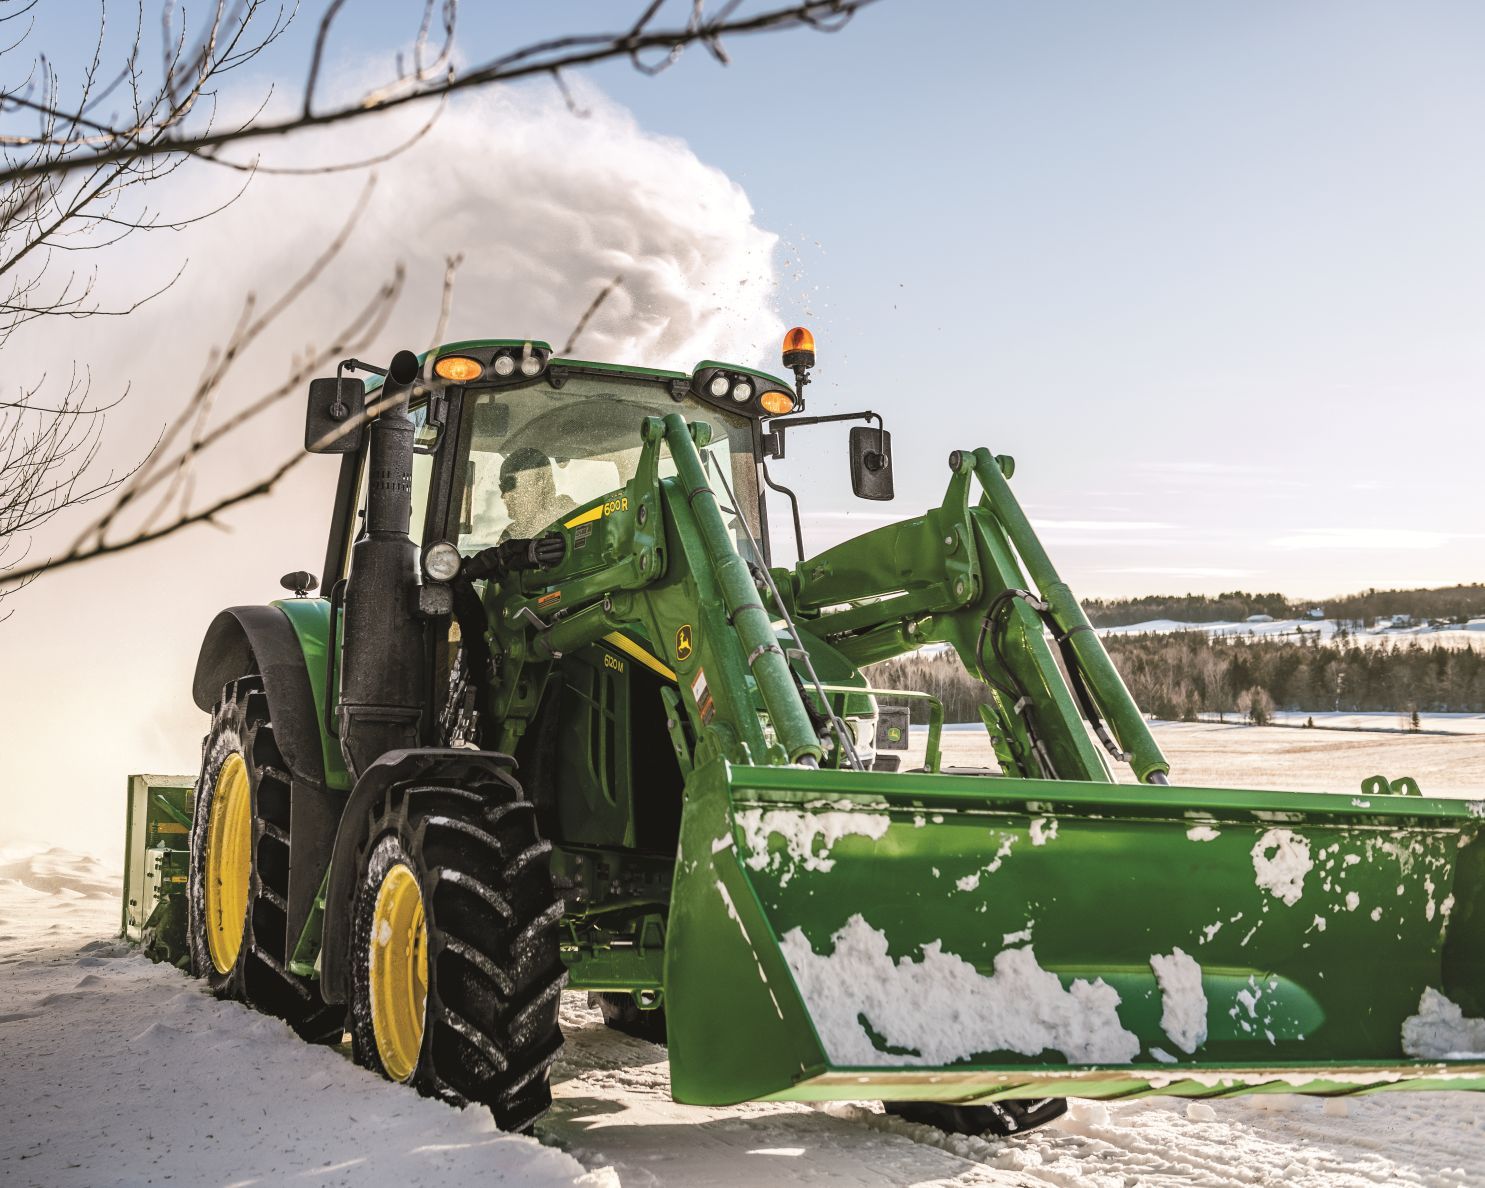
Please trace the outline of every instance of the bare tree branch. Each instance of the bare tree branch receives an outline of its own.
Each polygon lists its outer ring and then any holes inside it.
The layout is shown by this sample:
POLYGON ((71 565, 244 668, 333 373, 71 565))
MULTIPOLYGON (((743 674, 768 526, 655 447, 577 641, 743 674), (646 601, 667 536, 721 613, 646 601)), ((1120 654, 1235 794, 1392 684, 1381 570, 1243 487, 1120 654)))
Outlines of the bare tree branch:
MULTIPOLYGON (((686 47, 700 42, 722 65, 728 62, 722 38, 799 27, 835 32, 856 12, 876 0, 806 0, 739 17, 739 0, 726 3, 715 16, 705 16, 702 0, 693 0, 691 15, 684 25, 658 29, 650 27, 662 4, 651 2, 634 26, 622 32, 567 35, 536 42, 468 68, 455 70, 445 52, 426 65, 418 53, 411 67, 359 99, 315 111, 313 91, 318 79, 319 63, 338 4, 332 3, 322 22, 302 106, 293 116, 277 119, 250 119, 222 129, 188 129, 183 126, 192 106, 203 97, 204 88, 194 81, 182 94, 191 101, 161 115, 143 110, 133 122, 106 123, 82 119, 82 113, 11 91, 0 92, 0 111, 25 106, 54 121, 67 120, 78 131, 49 140, 0 134, 0 145, 29 146, 44 142, 79 150, 58 156, 15 161, 0 167, 0 183, 87 169, 158 155, 206 156, 225 146, 341 124, 410 104, 539 75, 557 76, 564 71, 626 56, 642 72, 656 74, 673 64, 686 47), (641 56, 657 50, 664 55, 658 63, 645 64, 641 56)), ((237 53, 234 42, 230 53, 211 47, 188 53, 178 48, 166 61, 164 72, 171 81, 184 77, 189 63, 198 75, 223 68, 237 53)), ((251 13, 260 3, 245 3, 251 13)))
MULTIPOLYGON (((182 228, 210 217, 241 195, 201 212, 168 215, 147 197, 191 159, 242 172, 245 186, 256 172, 325 173, 389 160, 426 136, 451 95, 548 74, 574 116, 586 115, 569 88, 565 71, 623 58, 644 74, 659 74, 696 43, 723 66, 733 36, 793 28, 835 31, 872 0, 804 0, 744 13, 742 0, 674 0, 685 20, 661 25, 668 0, 646 0, 633 24, 618 32, 573 34, 537 41, 464 68, 454 64, 457 0, 424 0, 410 54, 360 96, 319 107, 322 72, 344 0, 323 0, 303 91, 293 115, 269 117, 270 87, 246 116, 220 118, 220 88, 231 73, 255 61, 282 37, 298 9, 275 0, 212 0, 200 18, 165 0, 159 12, 158 61, 147 63, 145 0, 126 6, 129 49, 118 66, 104 66, 110 13, 107 0, 97 0, 97 30, 74 82, 66 83, 49 54, 39 52, 13 83, 0 82, 0 347, 19 328, 41 318, 124 316, 175 284, 180 272, 137 298, 104 301, 96 270, 66 262, 108 248, 135 233, 182 228), (229 158, 227 148, 339 125, 417 103, 430 103, 431 115, 409 138, 368 158, 288 168, 229 158)), ((211 454, 302 387, 316 372, 368 345, 385 324, 404 281, 401 265, 328 338, 295 361, 285 382, 219 413, 219 404, 244 353, 284 316, 342 251, 371 193, 369 184, 343 229, 301 275, 260 311, 255 295, 246 297, 236 325, 207 359, 196 388, 141 461, 121 472, 95 473, 109 412, 124 398, 95 403, 87 374, 74 372, 64 395, 38 399, 39 384, 0 404, 0 599, 42 574, 144 545, 200 524, 221 525, 221 513, 269 493, 306 455, 299 451, 266 474, 224 494, 197 498, 197 478, 211 454), (58 556, 37 558, 30 535, 68 509, 93 504, 102 507, 58 556)), ((26 16, 27 29, 0 50, 0 61, 27 42, 35 0, 0 0, 0 26, 26 16)), ((576 324, 562 353, 569 353, 623 278, 617 276, 599 292, 576 324)), ((447 260, 434 341, 441 340, 451 309, 458 257, 447 260)))
POLYGON ((623 284, 623 275, 618 275, 599 292, 581 316, 571 332, 559 355, 566 356, 570 355, 590 320, 613 292, 623 284))
MULTIPOLYGON (((213 428, 205 428, 213 405, 246 349, 311 287, 332 259, 341 251, 364 205, 364 199, 333 244, 258 315, 255 300, 250 295, 234 332, 209 358, 200 383, 144 462, 130 474, 107 479, 106 484, 85 492, 68 491, 67 505, 112 495, 106 507, 79 532, 70 547, 58 555, 4 568, 0 575, 0 587, 11 592, 43 572, 62 569, 157 541, 199 524, 222 526, 218 517, 227 510, 267 494, 308 455, 300 449, 262 477, 193 506, 191 476, 202 456, 288 397, 301 394, 310 378, 340 359, 363 349, 381 332, 401 290, 405 273, 399 265, 360 309, 353 311, 328 342, 297 360, 285 381, 251 399, 213 428), (131 529, 117 530, 133 511, 141 517, 131 529)), ((22 491, 16 505, 35 505, 35 492, 22 491)), ((0 545, 14 537, 4 520, 0 519, 0 545)), ((34 447, 22 441, 18 454, 28 458, 37 457, 34 447)), ((94 452, 98 437, 72 446, 94 452)), ((452 262, 445 281, 445 305, 453 275, 452 262)), ((35 465, 22 472, 34 486, 35 465)), ((0 517, 10 502, 0 495, 0 517)), ((9 474, 11 469, 0 460, 0 473, 9 474)), ((7 446, 0 435, 0 452, 7 446)))

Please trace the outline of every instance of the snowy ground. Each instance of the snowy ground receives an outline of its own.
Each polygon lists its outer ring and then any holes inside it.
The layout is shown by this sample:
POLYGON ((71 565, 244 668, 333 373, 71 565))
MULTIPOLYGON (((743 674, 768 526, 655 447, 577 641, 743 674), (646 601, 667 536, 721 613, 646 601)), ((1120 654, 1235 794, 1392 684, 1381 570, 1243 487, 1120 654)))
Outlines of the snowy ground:
MULTIPOLYGON (((1103 636, 1153 634, 1163 634, 1181 631, 1202 632, 1210 636, 1258 637, 1293 641, 1312 640, 1331 641, 1341 626, 1338 621, 1329 619, 1315 620, 1306 618, 1257 622, 1191 622, 1160 619, 1122 626, 1099 628, 1097 633, 1103 636)), ((1355 631, 1348 627, 1348 642, 1363 646, 1385 646, 1390 643, 1405 645, 1416 640, 1420 645, 1456 648, 1485 646, 1485 618, 1471 619, 1467 624, 1435 627, 1425 623, 1406 627, 1378 627, 1355 631)))
MULTIPOLYGON (((1274 724, 1290 726, 1303 726, 1311 720, 1317 728, 1369 731, 1411 732, 1411 713, 1366 712, 1362 713, 1290 711, 1273 711, 1274 724)), ((1485 713, 1418 713, 1420 731, 1449 734, 1485 734, 1485 713)))
POLYGON ((364 1184, 612 1185, 610 1174, 588 1175, 572 1158, 529 1139, 499 1133, 486 1112, 454 1110, 372 1077, 334 1050, 307 1046, 281 1023, 202 993, 200 985, 172 968, 154 965, 117 941, 120 880, 92 860, 53 849, 41 854, 0 856, 0 1179, 6 1185, 122 1185, 173 1182, 195 1185, 364 1184))
MULTIPOLYGON (((1479 799, 1485 792, 1485 734, 1466 721, 1438 727, 1441 733, 1254 727, 1241 724, 1152 722, 1155 739, 1172 765, 1171 782, 1185 786, 1357 793, 1364 778, 1381 773, 1389 779, 1412 775, 1425 795, 1479 799)), ((985 730, 979 723, 946 725, 941 744, 946 765, 995 767, 995 760, 985 730)), ((928 728, 914 726, 903 766, 921 766, 928 728)), ((1120 780, 1134 780, 1127 766, 1115 773, 1120 780)), ((1384 720, 1393 721, 1396 715, 1380 715, 1384 720)))
MULTIPOLYGON (((232 1004, 217 1003, 182 973, 150 964, 112 939, 118 920, 118 879, 92 860, 56 851, 0 854, 0 1181, 16 1185, 187 1184, 434 1184, 739 1186, 756 1184, 885 1185, 1297 1186, 1464 1185, 1485 1183, 1485 1094, 1389 1094, 1332 1103, 1283 1095, 1213 1102, 1074 1103, 1067 1118, 1020 1140, 984 1143, 889 1119, 872 1106, 753 1105, 701 1110, 670 1102, 664 1049, 605 1030, 576 994, 563 1004, 568 1049, 555 1074, 556 1104, 533 1140, 500 1134, 481 1110, 453 1110, 371 1077, 336 1050, 310 1048, 279 1024, 232 1004)), ((1191 781, 1239 786, 1351 786, 1349 770, 1434 771, 1424 790, 1460 793, 1485 788, 1485 739, 1362 734, 1198 725, 1159 727, 1157 738, 1191 781)))

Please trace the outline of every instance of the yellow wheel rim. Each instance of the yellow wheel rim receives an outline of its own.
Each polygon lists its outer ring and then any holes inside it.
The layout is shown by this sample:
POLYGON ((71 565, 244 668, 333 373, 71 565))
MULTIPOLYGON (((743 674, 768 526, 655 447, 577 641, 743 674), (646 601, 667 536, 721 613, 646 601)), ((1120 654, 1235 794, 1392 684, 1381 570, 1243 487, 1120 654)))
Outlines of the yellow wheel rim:
POLYGON ((251 791, 243 755, 233 752, 220 767, 211 803, 205 859, 205 911, 207 938, 210 958, 218 974, 230 973, 238 958, 244 937, 249 893, 252 847, 251 791))
POLYGON ((398 1081, 410 1079, 417 1065, 423 1039, 428 981, 427 932, 423 900, 415 874, 407 865, 398 862, 386 872, 378 892, 371 924, 369 978, 373 1031, 380 1061, 389 1078, 398 1081))

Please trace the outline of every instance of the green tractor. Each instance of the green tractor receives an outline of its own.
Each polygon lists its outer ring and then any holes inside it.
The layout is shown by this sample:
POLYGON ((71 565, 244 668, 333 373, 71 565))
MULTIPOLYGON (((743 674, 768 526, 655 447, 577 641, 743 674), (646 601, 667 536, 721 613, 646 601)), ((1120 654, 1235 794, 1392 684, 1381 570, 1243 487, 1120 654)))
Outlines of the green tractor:
POLYGON ((874 413, 801 416, 815 345, 802 328, 785 339, 784 378, 710 361, 687 374, 558 358, 540 341, 479 340, 394 356, 384 369, 352 360, 309 389, 306 448, 342 456, 320 597, 308 572, 285 577, 292 598, 223 611, 206 632, 193 697, 212 719, 194 792, 164 806, 190 833, 183 880, 156 879, 151 919, 185 920, 186 954, 170 927, 142 929, 159 955, 186 962, 220 994, 282 1018, 310 1042, 336 1043, 349 1030, 358 1062, 430 1096, 487 1104, 502 1128, 528 1129, 549 1104, 563 987, 593 994, 611 1025, 666 1042, 676 1101, 879 1099, 904 1115, 963 1132, 1009 1134, 1057 1116, 1064 1098, 1295 1092, 1334 1095, 1411 1087, 1485 1089, 1479 1018, 1485 1009, 1485 804, 1387 794, 1360 796, 1172 787, 1167 763, 1095 633, 1011 494, 1012 458, 973 448, 953 449, 940 505, 805 558, 793 495, 768 474, 790 436, 822 422, 849 421, 850 481, 860 498, 892 498, 891 439, 874 413), (932 645, 950 650, 983 685, 992 767, 944 769, 939 704, 923 694, 930 723, 921 767, 904 770, 907 720, 862 673, 869 665, 932 645), (766 493, 791 500, 798 557, 788 565, 767 532, 766 493))

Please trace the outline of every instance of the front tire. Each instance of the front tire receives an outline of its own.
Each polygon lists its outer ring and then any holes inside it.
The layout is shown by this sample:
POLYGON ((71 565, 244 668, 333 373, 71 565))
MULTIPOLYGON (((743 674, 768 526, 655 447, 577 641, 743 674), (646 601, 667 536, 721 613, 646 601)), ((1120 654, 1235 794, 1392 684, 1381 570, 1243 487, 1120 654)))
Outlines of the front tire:
POLYGON ((344 1006, 323 1003, 316 984, 290 973, 286 967, 290 779, 274 738, 261 677, 248 675, 225 686, 203 746, 203 762, 195 793, 187 884, 187 932, 192 971, 205 979, 218 998, 238 1000, 284 1020, 310 1042, 335 1043, 343 1037, 344 1006))
POLYGON ((550 843, 538 838, 534 809, 509 774, 484 770, 472 776, 466 771, 457 776, 431 773, 389 787, 358 861, 359 879, 351 920, 352 1032, 356 1061, 393 1080, 410 1083, 422 1093, 455 1103, 478 1102, 487 1106, 502 1130, 527 1131, 550 1104, 549 1072, 563 1045, 557 1014, 567 975, 560 956, 558 930, 563 908, 553 889, 549 867, 550 843))
POLYGON ((626 992, 596 992, 589 994, 589 1006, 598 1008, 605 1026, 635 1038, 663 1046, 667 1044, 667 1029, 664 1005, 643 1010, 636 1001, 634 994, 626 992))
POLYGON ((884 1102, 886 1112, 909 1121, 933 1126, 948 1133, 985 1137, 1015 1137, 1048 1123, 1065 1114, 1067 1107, 1066 1100, 1061 1098, 1013 1099, 978 1106, 963 1106, 934 1102, 884 1102))

